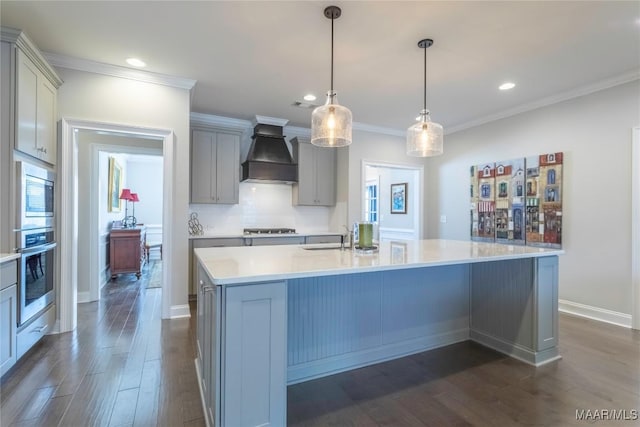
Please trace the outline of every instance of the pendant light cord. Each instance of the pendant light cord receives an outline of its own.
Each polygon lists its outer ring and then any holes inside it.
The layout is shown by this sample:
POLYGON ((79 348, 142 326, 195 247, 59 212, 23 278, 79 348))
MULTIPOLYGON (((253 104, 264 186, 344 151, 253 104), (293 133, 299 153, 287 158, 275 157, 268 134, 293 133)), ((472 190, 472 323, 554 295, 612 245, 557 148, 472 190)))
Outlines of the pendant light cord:
POLYGON ((331 74, 330 72, 331 80, 330 85, 331 93, 333 93, 334 73, 333 69, 334 55, 334 19, 332 16, 331 21, 331 74))
POLYGON ((423 108, 426 112, 426 109, 427 88, 426 82, 427 84, 427 54, 426 52, 427 48, 425 47, 423 48, 424 52, 424 83, 423 104, 423 108))

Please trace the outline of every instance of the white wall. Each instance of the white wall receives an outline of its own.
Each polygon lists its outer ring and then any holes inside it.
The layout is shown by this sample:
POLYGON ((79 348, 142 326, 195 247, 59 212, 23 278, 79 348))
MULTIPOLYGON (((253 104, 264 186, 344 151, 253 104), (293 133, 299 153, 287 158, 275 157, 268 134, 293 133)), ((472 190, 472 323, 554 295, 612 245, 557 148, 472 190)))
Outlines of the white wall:
POLYGON ((303 206, 292 206, 292 186, 284 184, 240 183, 239 205, 194 204, 190 205, 190 211, 198 213, 198 218, 206 233, 225 234, 231 234, 242 233, 243 228, 294 228, 299 232, 339 231, 329 229, 331 208, 327 207, 303 206))
POLYGON ((623 313, 631 313, 631 200, 631 128, 640 123, 640 81, 626 84, 449 135, 445 136, 444 156, 427 159, 427 194, 432 203, 426 203, 428 237, 469 240, 469 166, 485 162, 559 151, 564 152, 563 248, 567 253, 560 258, 560 299, 623 313), (446 225, 438 222, 440 215, 446 215, 448 219, 446 225))
POLYGON ((136 156, 127 158, 126 166, 127 172, 127 183, 132 192, 138 194, 140 202, 135 203, 135 215, 138 223, 142 223, 146 225, 155 224, 153 225, 162 224, 163 184, 163 160, 161 156, 145 156, 145 160, 136 156))
POLYGON ((64 82, 58 93, 58 113, 61 118, 102 122, 159 129, 173 130, 175 136, 173 202, 171 210, 173 248, 171 260, 172 276, 167 286, 172 290, 163 296, 169 298, 173 311, 188 312, 187 268, 188 264, 188 236, 187 229, 189 182, 189 127, 190 93, 184 89, 67 69, 58 69, 59 73, 64 82))

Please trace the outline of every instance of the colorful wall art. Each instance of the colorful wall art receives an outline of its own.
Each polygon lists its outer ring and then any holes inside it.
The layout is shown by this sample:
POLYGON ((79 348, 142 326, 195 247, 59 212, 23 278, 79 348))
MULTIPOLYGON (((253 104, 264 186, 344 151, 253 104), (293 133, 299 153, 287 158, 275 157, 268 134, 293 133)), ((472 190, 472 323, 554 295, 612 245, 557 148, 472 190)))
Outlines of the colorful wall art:
POLYGON ((472 240, 479 241, 494 241, 495 237, 495 165, 492 163, 471 167, 476 172, 472 178, 472 194, 475 187, 475 208, 472 201, 472 240))
POLYGON ((526 158, 526 239, 527 245, 534 246, 560 248, 562 241, 561 237, 562 223, 562 175, 563 153, 559 152, 530 157, 526 158))
POLYGON ((525 158, 520 158, 496 163, 495 171, 496 181, 496 211, 495 215, 496 231, 496 242, 525 245, 525 224, 524 205, 525 199, 524 195, 525 177, 525 158))
POLYGON ((471 241, 494 241, 501 243, 561 248, 562 210, 562 175, 563 153, 559 152, 480 165, 470 167, 470 207, 471 241))

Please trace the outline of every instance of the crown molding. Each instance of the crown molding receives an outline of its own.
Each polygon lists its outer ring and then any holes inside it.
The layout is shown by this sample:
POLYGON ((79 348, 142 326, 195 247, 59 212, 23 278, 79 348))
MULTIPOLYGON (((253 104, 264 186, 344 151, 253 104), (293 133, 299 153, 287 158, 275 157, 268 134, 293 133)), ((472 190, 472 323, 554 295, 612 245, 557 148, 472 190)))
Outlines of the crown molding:
POLYGON ((38 68, 56 88, 59 88, 63 82, 56 72, 47 61, 46 57, 41 53, 24 31, 6 27, 2 27, 0 35, 2 41, 16 44, 21 50, 31 61, 35 63, 38 68))
POLYGON ((105 75, 156 84, 183 89, 190 90, 194 87, 197 81, 192 79, 156 73, 114 65, 63 55, 47 52, 42 53, 48 62, 57 67, 82 71, 105 75))
POLYGON ((262 124, 278 126, 283 127, 290 121, 286 119, 285 119, 270 117, 266 116, 256 115, 254 120, 252 122, 253 126, 257 125, 258 124, 262 124))
POLYGON ((251 121, 220 116, 201 113, 191 112, 190 115, 190 122, 191 126, 200 126, 222 128, 235 131, 245 131, 252 128, 253 126, 251 121))
POLYGON ((372 125, 356 122, 352 122, 352 129, 354 130, 363 131, 393 136, 404 137, 406 134, 406 130, 400 130, 391 128, 372 125))
POLYGON ((486 116, 461 124, 446 128, 445 135, 451 134, 457 132, 516 115, 543 107, 555 104, 583 96, 616 86, 640 79, 640 68, 626 73, 588 85, 567 91, 510 109, 486 116))

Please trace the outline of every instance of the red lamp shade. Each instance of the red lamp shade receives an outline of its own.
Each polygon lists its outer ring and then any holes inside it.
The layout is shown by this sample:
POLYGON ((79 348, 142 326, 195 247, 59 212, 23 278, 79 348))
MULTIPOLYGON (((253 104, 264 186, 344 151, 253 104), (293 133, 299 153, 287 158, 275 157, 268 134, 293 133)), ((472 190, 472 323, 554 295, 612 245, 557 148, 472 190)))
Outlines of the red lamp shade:
POLYGON ((137 193, 131 193, 131 198, 129 200, 133 202, 138 202, 140 201, 138 197, 137 193))
POLYGON ((125 189, 127 188, 123 189, 119 198, 125 200, 131 200, 131 194, 130 189, 125 189))

